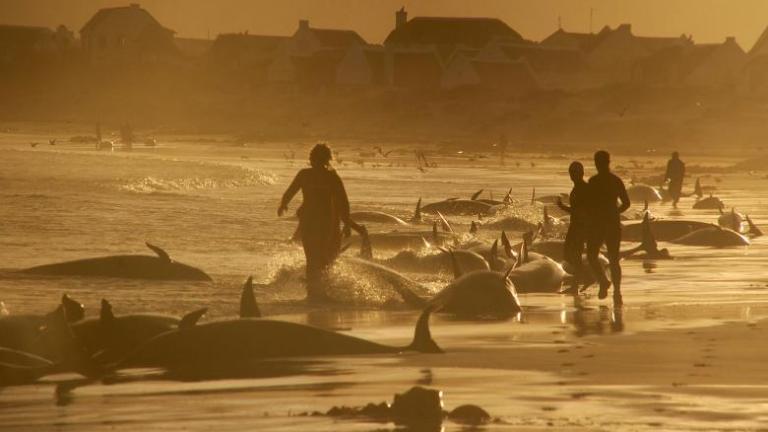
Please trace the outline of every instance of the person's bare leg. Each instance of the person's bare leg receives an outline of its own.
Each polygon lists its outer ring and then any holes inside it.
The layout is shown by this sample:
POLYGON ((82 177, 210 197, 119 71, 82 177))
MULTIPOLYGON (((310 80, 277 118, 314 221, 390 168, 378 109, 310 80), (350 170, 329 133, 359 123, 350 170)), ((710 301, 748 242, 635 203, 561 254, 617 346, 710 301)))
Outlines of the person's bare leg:
POLYGON ((588 261, 593 272, 599 283, 600 289, 599 288, 598 298, 602 299, 607 296, 607 291, 611 284, 611 283, 606 276, 598 258, 599 256, 600 248, 603 242, 603 237, 600 235, 591 235, 587 247, 587 251, 588 261))
POLYGON ((614 289, 614 304, 618 306, 622 304, 621 284, 622 276, 622 272, 620 262, 620 253, 621 231, 620 226, 611 229, 606 238, 606 245, 608 257, 610 263, 611 277, 614 289))

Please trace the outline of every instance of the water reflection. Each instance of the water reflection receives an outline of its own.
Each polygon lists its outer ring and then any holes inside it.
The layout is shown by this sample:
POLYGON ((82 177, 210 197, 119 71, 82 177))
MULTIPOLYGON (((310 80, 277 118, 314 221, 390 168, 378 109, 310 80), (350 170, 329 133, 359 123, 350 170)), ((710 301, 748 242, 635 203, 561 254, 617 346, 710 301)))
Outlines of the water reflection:
POLYGON ((574 327, 574 334, 579 337, 590 335, 598 335, 615 333, 619 333, 624 330, 623 311, 621 308, 610 308, 604 305, 600 305, 597 309, 584 305, 581 299, 576 299, 574 303, 575 309, 573 313, 573 318, 572 323, 574 327))

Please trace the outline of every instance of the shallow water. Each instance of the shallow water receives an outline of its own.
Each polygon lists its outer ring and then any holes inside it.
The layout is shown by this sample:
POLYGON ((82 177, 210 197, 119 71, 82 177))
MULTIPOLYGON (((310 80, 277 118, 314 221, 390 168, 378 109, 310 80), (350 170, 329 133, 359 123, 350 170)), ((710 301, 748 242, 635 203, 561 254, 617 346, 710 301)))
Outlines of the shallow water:
MULTIPOLYGON (((240 285, 249 274, 262 284, 256 294, 264 314, 334 329, 386 343, 405 344, 411 336, 417 312, 381 308, 381 303, 394 295, 374 280, 339 270, 341 288, 333 293, 352 304, 324 307, 304 305, 300 279, 269 285, 280 269, 294 269, 303 261, 300 248, 288 242, 296 221, 275 216, 279 197, 303 161, 284 158, 286 145, 262 144, 258 148, 177 140, 156 149, 109 153, 63 144, 30 148, 28 141, 46 142, 42 137, 0 134, 0 297, 11 313, 41 313, 51 310, 64 291, 85 304, 90 315, 96 314, 100 298, 109 298, 117 313, 150 312, 179 315, 202 306, 209 306, 208 320, 237 314, 240 285), (216 282, 204 283, 45 278, 16 275, 12 271, 34 265, 105 254, 148 253, 145 240, 163 247, 174 259, 205 269, 216 282)), ((766 400, 749 395, 734 400, 702 388, 698 395, 647 386, 590 386, 588 380, 567 388, 556 384, 562 378, 542 372, 516 371, 513 364, 476 369, 463 366, 428 368, 406 366, 408 357, 366 357, 304 361, 282 376, 254 379, 184 382, 155 379, 113 384, 90 383, 67 390, 54 384, 71 377, 51 377, 39 385, 0 389, 0 428, 38 430, 160 429, 381 430, 394 425, 296 415, 344 404, 355 405, 386 400, 418 383, 444 390, 447 408, 464 403, 480 404, 500 420, 490 430, 622 428, 629 430, 655 429, 661 423, 672 430, 708 429, 714 420, 720 429, 742 429, 764 425, 766 400), (647 405, 686 406, 686 412, 708 412, 710 416, 648 415, 647 405), (588 398, 573 396, 585 392, 597 396, 588 398)), ((513 321, 489 323, 466 323, 435 315, 432 320, 433 336, 448 354, 472 352, 579 341, 597 337, 615 337, 640 332, 712 325, 731 320, 749 322, 768 316, 768 278, 765 274, 768 240, 760 238, 747 248, 715 249, 669 246, 675 258, 646 271, 642 261, 624 261, 625 310, 619 311, 589 295, 579 300, 557 295, 521 295, 526 311, 513 321)), ((567 159, 527 154, 501 168, 496 160, 452 154, 433 156, 440 167, 417 171, 408 150, 385 159, 359 154, 372 151, 365 144, 340 146, 340 166, 354 209, 383 210, 408 219, 419 196, 427 203, 451 196, 467 197, 482 187, 500 199, 510 187, 522 214, 539 217, 528 204, 533 185, 539 195, 568 191, 567 159)), ((718 196, 759 223, 768 221, 765 172, 726 173, 703 177, 704 184, 718 186, 718 196)), ((682 200, 679 213, 664 204, 650 207, 656 215, 716 222, 716 212, 691 210, 692 198, 682 200)), ((614 164, 629 166, 631 158, 659 168, 664 160, 654 157, 617 157, 614 164)), ((448 274, 437 277, 411 275, 436 290, 450 279, 448 274)), ((690 159, 689 165, 729 166, 736 160, 690 159)), ((450 218, 457 230, 467 230, 470 217, 450 218)), ((305 155, 308 145, 290 145, 297 155, 305 155)), ((635 169, 639 176, 659 171, 635 169)), ((370 224, 371 231, 392 229, 370 224)), ((488 240, 499 233, 481 232, 488 240)))

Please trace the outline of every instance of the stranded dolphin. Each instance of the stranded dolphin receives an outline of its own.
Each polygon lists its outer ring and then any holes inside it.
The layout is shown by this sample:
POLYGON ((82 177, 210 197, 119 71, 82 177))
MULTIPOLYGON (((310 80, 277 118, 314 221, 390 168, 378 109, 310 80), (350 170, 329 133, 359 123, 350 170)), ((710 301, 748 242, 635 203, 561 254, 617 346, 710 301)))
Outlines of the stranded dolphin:
MULTIPOLYGON (((14 350, 18 350, 44 356, 49 354, 46 346, 39 344, 43 328, 53 319, 58 312, 58 309, 45 315, 11 315, 0 318, 0 346, 14 350)), ((61 300, 60 306, 67 319, 68 322, 72 323, 81 320, 84 316, 84 308, 80 303, 72 299, 65 293, 61 300)))
POLYGON ((213 280, 203 271, 191 266, 173 261, 164 250, 156 246, 145 243, 157 256, 141 255, 117 255, 85 259, 33 267, 20 271, 29 274, 41 275, 72 276, 109 277, 136 279, 169 280, 186 280, 209 281, 213 280))
POLYGON ((307 325, 282 321, 243 319, 213 322, 169 331, 155 337, 116 365, 117 369, 136 367, 159 367, 174 371, 194 372, 202 375, 213 374, 225 374, 240 367, 248 367, 256 362, 273 358, 335 356, 374 354, 393 354, 409 351, 425 353, 439 353, 443 352, 431 337, 428 323, 431 309, 427 308, 419 317, 412 342, 406 346, 398 347, 384 345, 359 338, 307 325))
POLYGON ((673 243, 691 246, 703 246, 723 248, 723 247, 746 246, 750 244, 750 240, 741 234, 729 229, 718 226, 712 226, 707 228, 701 229, 690 233, 677 239, 670 241, 673 243))

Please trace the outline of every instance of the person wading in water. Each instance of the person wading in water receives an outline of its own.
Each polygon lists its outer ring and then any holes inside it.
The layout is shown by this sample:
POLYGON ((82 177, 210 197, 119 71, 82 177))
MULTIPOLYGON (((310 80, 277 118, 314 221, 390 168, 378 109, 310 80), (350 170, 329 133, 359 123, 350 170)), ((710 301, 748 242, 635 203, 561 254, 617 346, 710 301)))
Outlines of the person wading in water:
POLYGON ((680 160, 678 152, 673 152, 671 158, 668 162, 664 181, 669 180, 669 193, 673 200, 673 205, 676 209, 681 196, 684 176, 685 174, 685 164, 680 160))
POLYGON ((570 222, 564 244, 564 256, 565 260, 571 268, 571 272, 574 276, 571 290, 574 295, 578 294, 579 282, 584 282, 585 277, 583 273, 582 256, 588 236, 588 225, 590 200, 588 184, 584 180, 584 166, 576 160, 569 165, 569 174, 574 186, 569 197, 570 206, 566 205, 558 197, 557 205, 564 211, 570 214, 570 222))
POLYGON ((623 181, 610 171, 610 154, 605 151, 597 151, 593 157, 598 174, 591 177, 588 183, 590 192, 591 200, 589 212, 590 216, 589 233, 587 252, 590 267, 598 279, 600 286, 598 297, 602 299, 607 297, 608 289, 612 282, 614 287, 614 304, 619 306, 623 303, 620 289, 621 279, 620 255, 621 231, 620 214, 627 210, 631 204, 623 181), (602 244, 606 244, 607 256, 610 262, 611 282, 607 279, 598 259, 602 244))
POLYGON ((303 194, 303 203, 297 211, 299 222, 299 232, 306 259, 306 287, 308 300, 315 301, 328 299, 324 284, 328 270, 340 252, 341 244, 341 222, 354 229, 362 235, 367 235, 367 229, 351 220, 349 200, 342 181, 330 164, 332 157, 331 149, 326 144, 316 144, 311 151, 309 157, 311 167, 300 170, 283 195, 278 211, 278 216, 282 216, 287 210, 288 204, 300 188, 303 194))

